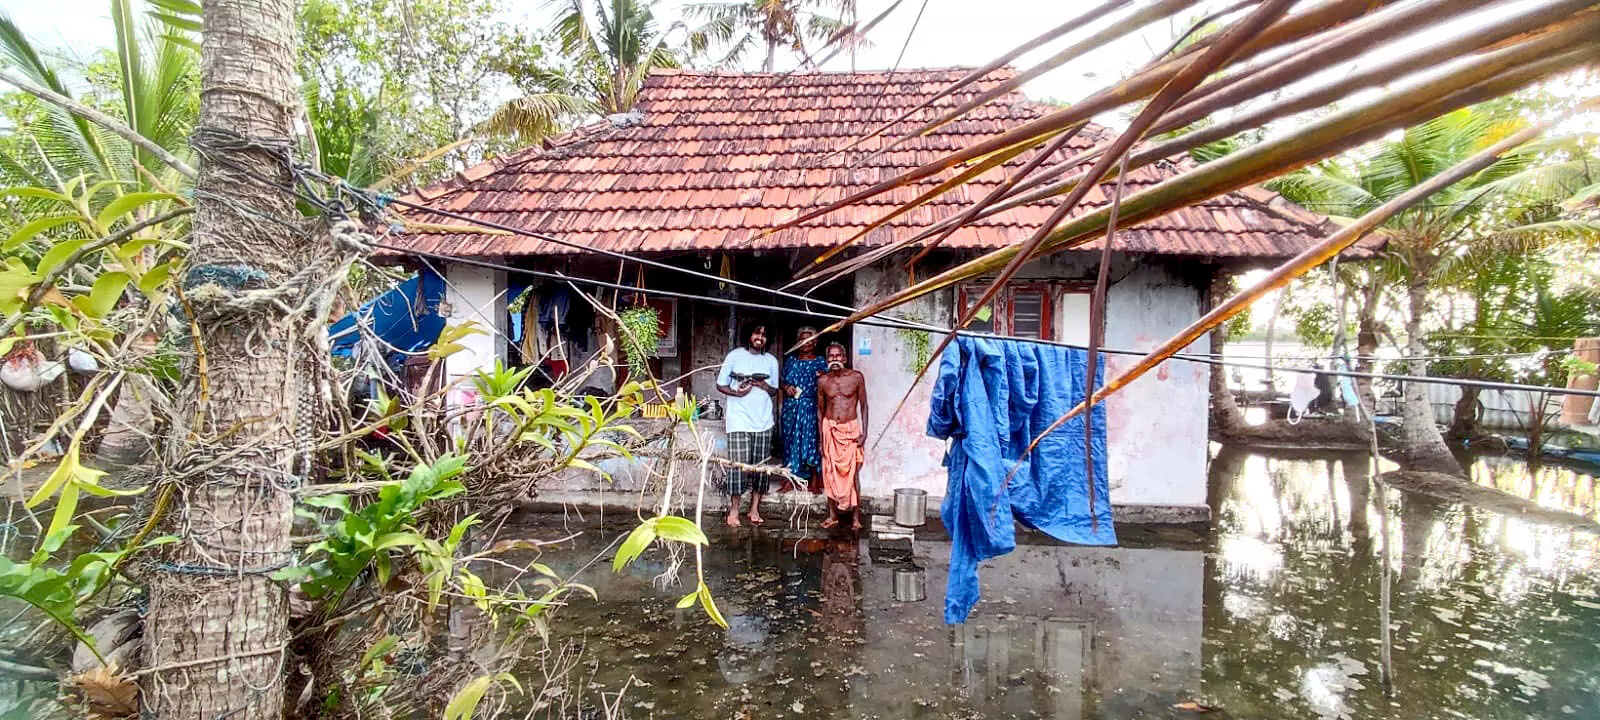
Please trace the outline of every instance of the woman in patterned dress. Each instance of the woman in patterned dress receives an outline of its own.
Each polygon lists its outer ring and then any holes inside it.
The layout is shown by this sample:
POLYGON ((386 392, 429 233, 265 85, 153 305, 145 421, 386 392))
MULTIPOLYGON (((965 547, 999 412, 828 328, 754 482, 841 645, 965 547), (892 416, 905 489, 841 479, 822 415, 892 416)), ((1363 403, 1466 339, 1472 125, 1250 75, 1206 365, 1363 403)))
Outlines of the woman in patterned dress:
POLYGON ((797 350, 786 359, 781 371, 781 382, 784 398, 781 409, 781 428, 786 464, 791 473, 807 480, 810 490, 815 493, 821 463, 817 419, 817 377, 826 370, 826 361, 816 355, 816 331, 810 327, 801 327, 797 335, 800 344, 797 350))

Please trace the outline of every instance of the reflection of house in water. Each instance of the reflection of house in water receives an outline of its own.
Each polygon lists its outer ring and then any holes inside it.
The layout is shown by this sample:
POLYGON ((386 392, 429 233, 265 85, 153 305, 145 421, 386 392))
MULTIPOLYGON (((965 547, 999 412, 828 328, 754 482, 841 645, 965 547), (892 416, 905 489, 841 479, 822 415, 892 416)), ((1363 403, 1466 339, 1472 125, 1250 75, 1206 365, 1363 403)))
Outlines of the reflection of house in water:
MULTIPOLYGON (((863 609, 867 617, 861 663, 874 675, 852 687, 852 701, 885 717, 941 717, 949 711, 943 704, 957 701, 992 718, 1014 716, 1062 718, 1127 717, 1135 708, 1166 707, 1199 691, 1201 677, 1203 552, 1196 550, 1107 548, 1031 545, 983 564, 983 599, 966 625, 942 627, 944 564, 927 569, 928 600, 905 604, 893 600, 893 564, 862 562, 863 609), (905 631, 910 626, 930 629, 922 635, 905 631)), ((918 550, 932 558, 948 557, 949 543, 919 543, 918 550)))

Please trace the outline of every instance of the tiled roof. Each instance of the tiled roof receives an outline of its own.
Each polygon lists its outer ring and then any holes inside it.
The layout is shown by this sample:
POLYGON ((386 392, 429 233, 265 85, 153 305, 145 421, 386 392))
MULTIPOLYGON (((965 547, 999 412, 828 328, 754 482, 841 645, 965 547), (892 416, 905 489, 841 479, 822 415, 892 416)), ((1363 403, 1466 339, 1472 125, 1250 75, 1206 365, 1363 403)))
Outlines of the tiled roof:
MULTIPOLYGON (((1015 93, 881 155, 870 156, 883 140, 864 143, 860 151, 832 152, 920 103, 968 73, 960 68, 885 72, 758 74, 670 71, 653 73, 640 93, 636 117, 619 117, 576 130, 550 142, 477 165, 449 180, 418 191, 411 199, 435 207, 611 251, 712 251, 834 246, 951 174, 943 174, 773 234, 762 233, 808 209, 889 178, 1041 115, 1042 109, 1015 93)), ((1325 220, 1259 188, 1249 188, 1118 231, 1118 251, 1228 257, 1280 257, 1297 253, 1323 232, 1325 220)), ((413 211, 408 216, 430 228, 392 241, 410 249, 465 256, 571 253, 573 249, 525 236, 480 232, 440 232, 437 225, 461 225, 461 221, 413 211)), ((1022 241, 1044 221, 1052 204, 1024 206, 961 228, 946 241, 946 247, 988 249, 1022 241)), ((900 217, 866 237, 867 247, 905 236, 978 200, 1005 176, 995 170, 900 217)), ((903 132, 1013 76, 1007 67, 922 111, 896 129, 903 132)), ((1131 173, 1127 192, 1141 190, 1176 172, 1176 164, 1164 162, 1131 173)), ((1074 138, 1068 151, 1085 150, 1108 133, 1097 129, 1074 138)), ((1102 187, 1090 191, 1083 204, 1094 209, 1107 203, 1102 187)))

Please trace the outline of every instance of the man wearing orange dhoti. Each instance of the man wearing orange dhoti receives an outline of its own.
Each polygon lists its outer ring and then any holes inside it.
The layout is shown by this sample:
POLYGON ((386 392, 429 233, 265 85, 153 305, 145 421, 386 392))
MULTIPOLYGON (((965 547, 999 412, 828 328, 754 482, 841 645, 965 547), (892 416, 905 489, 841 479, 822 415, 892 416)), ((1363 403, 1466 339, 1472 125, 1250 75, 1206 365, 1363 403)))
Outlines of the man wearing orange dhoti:
POLYGON ((822 528, 833 528, 839 524, 839 511, 851 512, 853 517, 852 529, 860 530, 858 473, 864 458, 868 410, 863 373, 845 367, 846 351, 842 345, 835 343, 826 348, 828 371, 818 378, 818 414, 822 464, 821 472, 830 515, 822 524, 822 528))

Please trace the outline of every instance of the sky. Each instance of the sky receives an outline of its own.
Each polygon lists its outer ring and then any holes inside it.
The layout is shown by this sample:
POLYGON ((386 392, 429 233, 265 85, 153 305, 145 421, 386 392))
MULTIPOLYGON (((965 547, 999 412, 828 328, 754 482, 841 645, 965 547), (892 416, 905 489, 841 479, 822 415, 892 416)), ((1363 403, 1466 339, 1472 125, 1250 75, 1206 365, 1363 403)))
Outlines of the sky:
MULTIPOLYGON (((1093 6, 1089 0, 901 0, 899 6, 867 36, 872 46, 859 52, 855 58, 857 68, 921 67, 979 66, 1093 6)), ((1209 0, 1199 3, 1193 11, 1149 26, 1032 82, 1024 89, 1035 99, 1075 100, 1129 72, 1163 48, 1192 21, 1213 9, 1231 4, 1232 0, 1209 0)), ((66 48, 81 55, 111 44, 113 32, 106 0, 0 0, 0 6, 25 32, 43 44, 66 48)), ((1535 0, 1507 0, 1456 25, 1424 33, 1417 40, 1430 43, 1535 4, 1535 0)), ((540 28, 548 26, 551 15, 545 0, 502 0, 509 20, 540 28)), ((858 0, 858 14, 863 23, 893 4, 893 0, 858 0)), ((678 18, 685 0, 659 0, 656 14, 663 19, 678 18)), ((1023 68, 1055 50, 1051 48, 1022 57, 1016 64, 1023 68)), ((842 54, 829 64, 828 69, 849 70, 852 59, 842 54)), ((1410 50, 1414 43, 1394 43, 1387 54, 1410 50)), ((1376 52, 1367 61, 1383 57, 1386 53, 1376 52)), ((1092 27, 1108 24, 1109 18, 1092 27)))
MULTIPOLYGON (((827 65, 833 71, 860 68, 980 66, 1093 6, 1090 0, 903 0, 867 37, 871 45, 852 58, 843 53, 827 65)), ((1193 21, 1215 9, 1231 4, 1234 0, 1204 0, 1188 12, 1146 27, 1030 82, 1024 89, 1031 98, 1073 101, 1130 73, 1171 41, 1193 21)), ((113 35, 108 0, 0 0, 0 8, 41 45, 59 47, 82 57, 111 44, 113 35)), ((1411 38, 1379 48, 1352 63, 1303 80, 1305 86, 1325 81, 1334 74, 1410 51, 1420 43, 1438 42, 1538 4, 1538 0, 1502 0, 1458 23, 1424 31, 1411 38)), ((554 13, 545 0, 501 0, 507 20, 535 28, 547 28, 554 13)), ((858 14, 863 24, 893 4, 895 0, 858 0, 858 14)), ((656 13, 664 22, 679 18, 686 0, 658 0, 656 13)), ((1013 64, 1024 69, 1064 45, 1060 42, 1021 58, 1013 64)), ((1087 27, 1094 30, 1112 22, 1117 14, 1087 27)))

